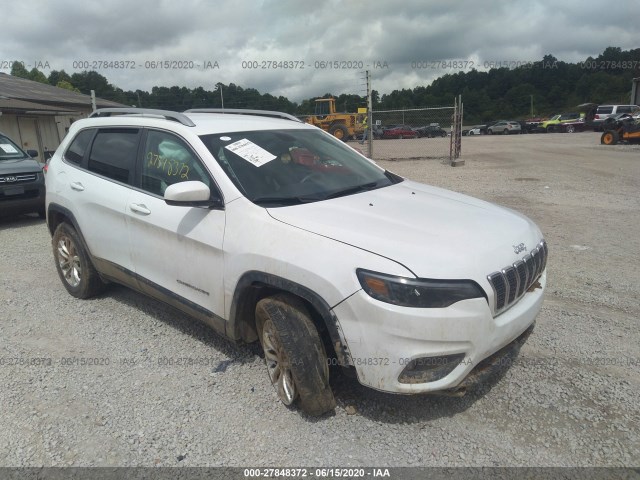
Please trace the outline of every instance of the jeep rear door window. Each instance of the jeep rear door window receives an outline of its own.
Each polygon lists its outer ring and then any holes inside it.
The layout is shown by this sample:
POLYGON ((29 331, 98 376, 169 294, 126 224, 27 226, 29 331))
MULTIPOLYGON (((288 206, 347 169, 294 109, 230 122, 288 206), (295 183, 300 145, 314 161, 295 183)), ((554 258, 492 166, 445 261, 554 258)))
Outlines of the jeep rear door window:
POLYGON ((84 158, 85 152, 95 132, 95 129, 90 129, 81 131, 75 138, 65 153, 64 158, 69 161, 76 164, 80 164, 83 158, 84 158))
POLYGON ((97 133, 91 149, 88 164, 88 170, 123 183, 129 183, 136 159, 140 135, 140 129, 115 128, 117 129, 101 129, 97 133))
POLYGON ((187 181, 201 181, 211 188, 210 180, 205 169, 185 142, 175 135, 162 131, 148 130, 142 154, 141 179, 141 188, 146 191, 163 197, 166 187, 172 184, 187 181))
POLYGON ((266 206, 280 206, 324 200, 335 197, 353 194, 366 190, 388 186, 401 180, 380 168, 323 131, 306 130, 280 130, 236 132, 205 135, 200 137, 222 168, 240 191, 254 203, 266 206))

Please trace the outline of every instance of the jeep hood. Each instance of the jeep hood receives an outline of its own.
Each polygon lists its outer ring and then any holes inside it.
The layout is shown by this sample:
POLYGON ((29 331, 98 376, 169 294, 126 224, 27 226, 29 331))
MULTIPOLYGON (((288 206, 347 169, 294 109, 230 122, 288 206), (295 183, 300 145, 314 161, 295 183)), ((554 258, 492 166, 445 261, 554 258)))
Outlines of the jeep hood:
POLYGON ((269 214, 275 219, 288 224, 388 258, 402 264, 418 277, 445 279, 473 279, 482 283, 487 275, 520 259, 542 239, 542 233, 532 221, 515 211, 461 194, 406 180, 395 185, 344 197, 295 206, 268 209, 269 214))

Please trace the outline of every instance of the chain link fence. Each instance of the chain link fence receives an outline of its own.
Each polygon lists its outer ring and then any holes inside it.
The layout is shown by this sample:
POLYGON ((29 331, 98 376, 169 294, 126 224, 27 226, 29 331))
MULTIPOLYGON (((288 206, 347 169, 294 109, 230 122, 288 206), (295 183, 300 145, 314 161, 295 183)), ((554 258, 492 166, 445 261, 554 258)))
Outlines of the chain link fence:
MULTIPOLYGON (((372 151, 369 156, 375 160, 428 159, 449 159, 451 154, 451 133, 454 114, 454 106, 413 109, 372 111, 372 151)), ((366 151, 367 142, 363 150, 366 151)))

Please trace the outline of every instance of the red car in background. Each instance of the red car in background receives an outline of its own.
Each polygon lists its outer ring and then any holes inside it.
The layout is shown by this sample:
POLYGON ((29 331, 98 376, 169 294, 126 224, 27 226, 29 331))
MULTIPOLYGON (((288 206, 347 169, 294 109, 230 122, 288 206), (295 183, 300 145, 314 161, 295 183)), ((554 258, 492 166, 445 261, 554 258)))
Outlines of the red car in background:
POLYGON ((382 134, 382 138, 385 139, 400 138, 398 139, 409 138, 416 138, 418 135, 418 133, 408 126, 404 125, 396 125, 398 126, 389 127, 384 129, 382 134))

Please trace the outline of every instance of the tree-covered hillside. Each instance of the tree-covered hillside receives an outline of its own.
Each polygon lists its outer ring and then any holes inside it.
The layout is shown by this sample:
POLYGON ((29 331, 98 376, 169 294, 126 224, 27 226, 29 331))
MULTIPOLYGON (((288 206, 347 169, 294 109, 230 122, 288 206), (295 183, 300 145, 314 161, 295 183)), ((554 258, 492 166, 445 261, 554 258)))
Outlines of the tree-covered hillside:
MULTIPOLYGON (((579 63, 566 63, 548 54, 541 61, 512 68, 493 68, 487 71, 470 70, 441 76, 429 85, 383 93, 373 91, 373 109, 380 110, 451 105, 456 95, 462 95, 465 108, 465 123, 477 123, 498 118, 522 119, 531 116, 544 116, 567 110, 573 110, 581 103, 629 103, 632 78, 640 76, 640 48, 626 51, 611 46, 596 58, 590 57, 579 63)), ((150 92, 140 90, 125 91, 109 83, 108 79, 95 71, 87 71, 70 75, 63 71, 52 71, 48 77, 35 68, 29 72, 16 61, 10 74, 89 94, 93 89, 99 97, 128 105, 181 111, 189 108, 208 107, 218 108, 222 106, 221 92, 225 108, 244 108, 276 110, 301 115, 312 114, 315 97, 297 104, 282 96, 277 97, 251 88, 244 88, 234 84, 216 83, 217 90, 180 87, 153 87, 150 92)), ((353 112, 366 105, 365 97, 353 94, 335 95, 337 108, 341 111, 353 112)), ((328 97, 330 93, 318 96, 328 97)))

